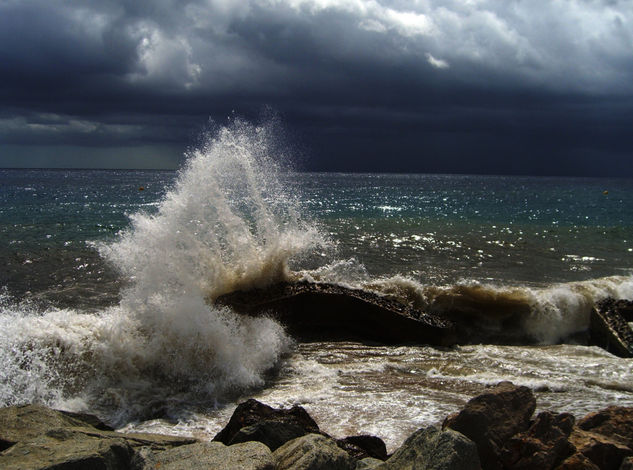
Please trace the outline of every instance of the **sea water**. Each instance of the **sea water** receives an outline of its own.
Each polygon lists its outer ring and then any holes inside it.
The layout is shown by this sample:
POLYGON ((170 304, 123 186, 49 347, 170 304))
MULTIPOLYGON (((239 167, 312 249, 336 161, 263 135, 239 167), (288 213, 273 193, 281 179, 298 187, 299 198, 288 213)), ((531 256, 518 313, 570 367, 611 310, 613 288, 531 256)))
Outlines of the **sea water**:
POLYGON ((612 404, 633 406, 633 362, 580 342, 593 302, 608 296, 633 299, 633 181, 625 179, 508 177, 490 176, 301 173, 292 170, 292 151, 280 143, 274 124, 256 125, 237 120, 207 136, 201 146, 188 152, 186 163, 179 171, 0 170, 0 378, 0 405, 38 402, 62 409, 92 412, 119 428, 211 437, 226 423, 237 402, 251 396, 275 406, 304 405, 325 431, 336 436, 370 432, 384 438, 391 450, 418 427, 439 422, 489 385, 505 379, 533 388, 540 408, 582 414, 612 404), (306 279, 368 289, 441 315, 456 310, 486 326, 493 336, 529 338, 530 346, 471 345, 445 349, 422 346, 389 347, 348 342, 297 343, 269 318, 244 318, 213 305, 213 299, 224 293, 294 279, 306 279), (515 331, 508 331, 508 317, 515 331))

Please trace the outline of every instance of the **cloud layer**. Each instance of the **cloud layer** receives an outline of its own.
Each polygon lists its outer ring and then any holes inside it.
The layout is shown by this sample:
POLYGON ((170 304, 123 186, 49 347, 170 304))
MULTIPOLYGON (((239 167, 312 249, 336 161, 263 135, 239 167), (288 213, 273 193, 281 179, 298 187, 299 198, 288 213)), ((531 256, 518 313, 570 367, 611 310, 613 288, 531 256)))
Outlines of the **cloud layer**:
POLYGON ((551 164, 551 155, 559 155, 561 169, 569 158, 590 162, 600 154, 609 155, 616 167, 633 146, 624 142, 633 114, 633 2, 612 0, 537 0, 527 1, 445 0, 388 1, 368 0, 237 0, 152 1, 5 0, 0 2, 0 161, 11 156, 1 147, 72 145, 120 148, 141 145, 185 146, 209 117, 221 119, 233 110, 246 116, 258 113, 266 105, 278 110, 315 155, 308 167, 323 169, 389 170, 382 160, 386 152, 394 154, 397 170, 432 171, 493 171, 544 172, 537 153, 551 153, 542 163, 551 164), (436 164, 443 156, 446 167, 436 164))

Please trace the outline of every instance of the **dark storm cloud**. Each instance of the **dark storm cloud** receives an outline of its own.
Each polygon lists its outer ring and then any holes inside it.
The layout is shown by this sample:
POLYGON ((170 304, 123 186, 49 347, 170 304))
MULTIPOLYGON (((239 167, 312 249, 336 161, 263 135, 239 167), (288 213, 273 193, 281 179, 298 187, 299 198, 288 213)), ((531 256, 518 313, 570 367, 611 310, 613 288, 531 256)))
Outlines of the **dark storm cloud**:
MULTIPOLYGON (((413 1, 341 0, 103 1, 0 1, 0 166, 19 146, 102 148, 182 148, 192 143, 209 117, 221 120, 233 111, 255 117, 265 105, 278 110, 289 128, 295 129, 311 155, 307 169, 532 173, 610 173, 633 173, 626 163, 633 149, 629 136, 633 105, 633 5, 629 2, 588 0, 546 1, 423 0, 413 1)), ((82 165, 108 166, 107 153, 82 151, 82 165)), ((56 164, 54 152, 46 152, 52 166, 56 164)))

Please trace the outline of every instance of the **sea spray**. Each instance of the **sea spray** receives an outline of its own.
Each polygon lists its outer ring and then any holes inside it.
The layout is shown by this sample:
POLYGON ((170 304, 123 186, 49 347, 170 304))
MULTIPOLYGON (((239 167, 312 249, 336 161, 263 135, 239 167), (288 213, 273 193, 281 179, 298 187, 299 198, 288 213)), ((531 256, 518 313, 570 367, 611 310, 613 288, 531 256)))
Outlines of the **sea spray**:
POLYGON ((561 283, 542 287, 508 286, 471 280, 445 286, 424 285, 413 279, 401 275, 387 278, 373 280, 363 284, 363 288, 368 288, 410 304, 424 311, 429 311, 447 316, 459 322, 472 323, 475 329, 493 328, 495 337, 487 338, 492 341, 546 344, 554 344, 564 341, 574 341, 573 336, 589 328, 589 315, 596 302, 608 297, 621 298, 633 298, 633 276, 614 276, 577 282, 561 283))
POLYGON ((176 415, 189 405, 206 404, 263 383, 265 372, 274 367, 292 343, 280 325, 268 318, 238 317, 230 310, 211 305, 216 296, 232 290, 265 285, 288 277, 288 260, 302 256, 324 243, 318 231, 303 219, 295 198, 281 185, 282 167, 274 156, 273 125, 256 126, 237 119, 206 138, 202 146, 189 153, 187 163, 154 214, 138 213, 131 215, 131 225, 112 243, 99 243, 99 252, 129 281, 119 305, 93 315, 67 310, 28 311, 6 302, 3 308, 0 347, 4 361, 2 399, 3 405, 37 401, 64 408, 90 408, 117 425, 132 419, 176 415))

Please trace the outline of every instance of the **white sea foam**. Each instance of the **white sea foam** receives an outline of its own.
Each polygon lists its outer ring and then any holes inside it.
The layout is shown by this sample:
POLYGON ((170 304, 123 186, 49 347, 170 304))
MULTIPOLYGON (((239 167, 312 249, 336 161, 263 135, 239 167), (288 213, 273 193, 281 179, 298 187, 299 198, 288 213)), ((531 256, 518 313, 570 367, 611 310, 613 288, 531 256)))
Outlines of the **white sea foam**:
POLYGON ((279 324, 268 318, 237 317, 232 311, 211 305, 213 299, 225 292, 268 284, 286 278, 290 258, 302 256, 323 243, 318 231, 302 219, 294 198, 285 191, 280 182, 281 167, 275 156, 271 125, 256 126, 237 120, 208 138, 200 149, 192 151, 172 190, 163 198, 155 214, 132 214, 130 228, 120 233, 115 243, 98 245, 99 252, 130 280, 119 305, 94 315, 69 310, 25 308, 5 300, 0 315, 0 358, 3 362, 0 401, 3 405, 37 401, 64 408, 90 407, 108 414, 112 422, 119 423, 135 417, 170 414, 176 403, 214 400, 262 383, 265 372, 275 366, 292 343, 279 324))

